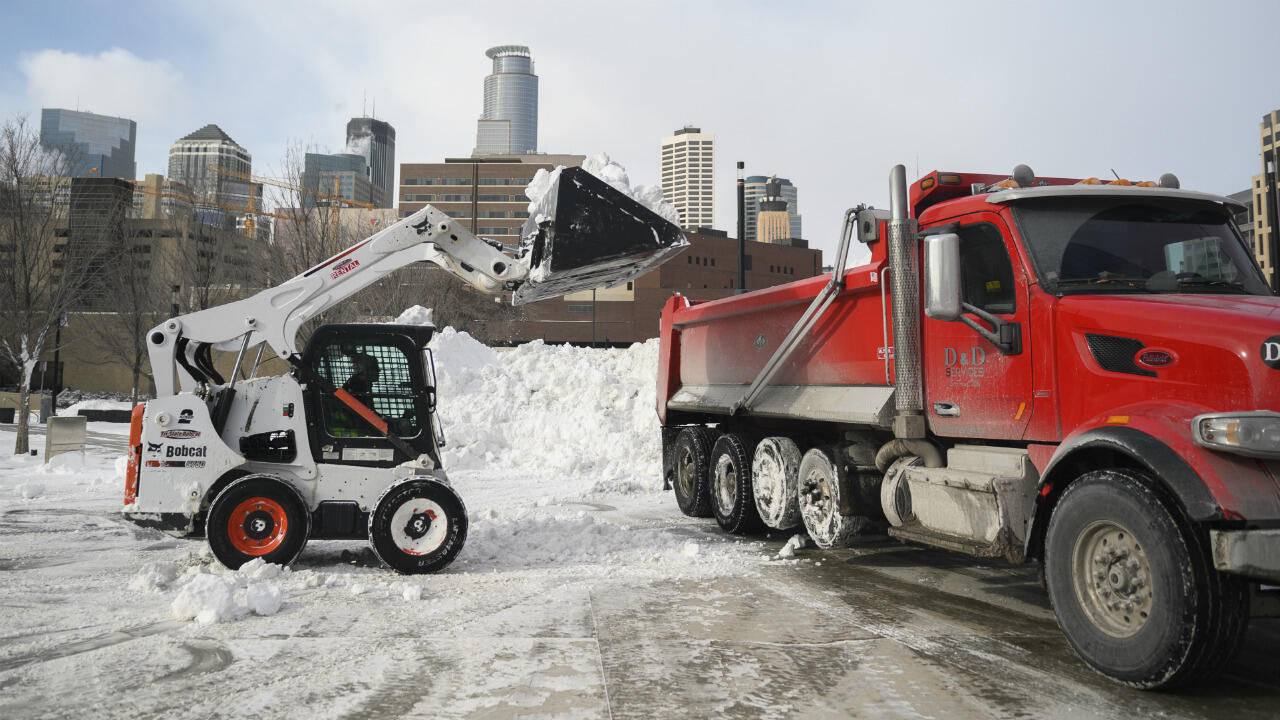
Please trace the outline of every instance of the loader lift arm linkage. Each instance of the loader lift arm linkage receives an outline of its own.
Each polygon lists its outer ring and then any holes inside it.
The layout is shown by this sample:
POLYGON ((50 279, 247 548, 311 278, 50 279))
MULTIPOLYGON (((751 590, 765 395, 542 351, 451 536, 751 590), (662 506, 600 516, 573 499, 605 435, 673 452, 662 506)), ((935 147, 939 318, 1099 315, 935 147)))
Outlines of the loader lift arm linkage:
POLYGON ((223 384, 209 359, 209 350, 243 350, 265 341, 286 362, 298 355, 296 332, 303 323, 400 268, 421 261, 433 262, 483 292, 496 293, 516 289, 527 279, 529 268, 519 259, 506 254, 458 225, 441 211, 430 205, 279 285, 242 300, 170 319, 148 332, 148 351, 159 397, 173 395, 175 377, 184 391, 193 391, 200 382, 223 384))

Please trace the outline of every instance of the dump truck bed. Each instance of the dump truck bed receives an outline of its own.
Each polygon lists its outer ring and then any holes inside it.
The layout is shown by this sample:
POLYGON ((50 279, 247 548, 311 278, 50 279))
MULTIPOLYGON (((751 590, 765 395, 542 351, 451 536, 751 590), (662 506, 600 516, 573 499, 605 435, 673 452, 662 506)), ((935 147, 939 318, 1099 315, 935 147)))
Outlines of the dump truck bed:
MULTIPOLYGON (((714 301, 694 303, 677 294, 664 307, 661 326, 658 413, 665 424, 670 413, 727 415, 832 276, 828 274, 714 301)), ((742 413, 748 415, 889 426, 892 407, 892 328, 884 321, 883 260, 873 259, 872 263, 846 270, 843 289, 754 403, 742 413)))

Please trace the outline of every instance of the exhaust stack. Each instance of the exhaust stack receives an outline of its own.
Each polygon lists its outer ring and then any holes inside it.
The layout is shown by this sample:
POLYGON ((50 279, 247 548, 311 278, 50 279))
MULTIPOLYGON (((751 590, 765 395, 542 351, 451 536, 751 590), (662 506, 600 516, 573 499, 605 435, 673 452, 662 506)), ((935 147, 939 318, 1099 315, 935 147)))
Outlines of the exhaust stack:
POLYGON ((888 223, 891 298, 894 339, 895 393, 896 413, 893 422, 894 436, 903 439, 924 438, 926 434, 921 377, 920 302, 919 274, 917 264, 917 220, 908 217, 908 206, 905 167, 898 164, 892 169, 890 179, 891 201, 890 205, 891 217, 888 223))

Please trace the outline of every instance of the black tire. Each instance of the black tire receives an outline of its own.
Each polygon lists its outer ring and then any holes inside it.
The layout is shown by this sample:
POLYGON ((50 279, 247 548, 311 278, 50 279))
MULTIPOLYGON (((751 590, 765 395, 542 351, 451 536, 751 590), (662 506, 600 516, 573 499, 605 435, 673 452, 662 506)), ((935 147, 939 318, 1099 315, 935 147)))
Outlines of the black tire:
POLYGON ((1207 532, 1186 520, 1175 501, 1165 496, 1150 477, 1138 471, 1117 468, 1087 472, 1066 488, 1052 513, 1045 542, 1045 577, 1050 600, 1064 634, 1076 653, 1095 670, 1124 684, 1144 689, 1169 688, 1204 680, 1222 671, 1241 643, 1248 621, 1248 594, 1245 580, 1215 571, 1209 552, 1207 532))
POLYGON ((382 562, 401 574, 420 574, 437 572, 451 563, 463 547, 467 535, 468 523, 465 507, 461 499, 449 486, 430 478, 414 478, 391 486, 381 497, 369 519, 369 541, 374 552, 382 562))
POLYGON ((752 456, 754 445, 739 433, 726 433, 717 439, 711 452, 708 474, 710 501, 715 519, 722 529, 729 533, 741 535, 761 531, 764 526, 756 507, 752 479, 752 456))
POLYGON ((205 534, 215 558, 225 566, 233 570, 258 557, 271 564, 290 565, 303 550, 309 535, 311 517, 297 491, 282 480, 265 476, 248 476, 231 482, 216 496, 210 506, 205 524, 205 534))
POLYGON ((856 499, 844 466, 834 460, 837 456, 832 448, 812 448, 802 456, 798 472, 798 503, 803 524, 810 537, 818 547, 826 549, 848 547, 869 521, 866 515, 852 513, 856 499))
POLYGON ((689 427, 682 429, 676 438, 673 450, 673 487, 678 506, 684 515, 692 517, 708 517, 712 515, 708 478, 709 461, 714 432, 704 427, 689 427))

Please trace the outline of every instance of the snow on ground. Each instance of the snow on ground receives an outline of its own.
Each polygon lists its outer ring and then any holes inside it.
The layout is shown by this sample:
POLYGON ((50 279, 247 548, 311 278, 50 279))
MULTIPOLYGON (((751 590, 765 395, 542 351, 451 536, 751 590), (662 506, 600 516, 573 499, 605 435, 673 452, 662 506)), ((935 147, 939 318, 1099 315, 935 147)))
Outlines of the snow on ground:
MULTIPOLYGON (((445 436, 445 467, 469 511, 470 527, 464 550, 443 576, 475 577, 486 593, 535 578, 632 580, 748 574, 765 559, 757 549, 727 539, 712 542, 677 530, 683 519, 661 487, 659 426, 655 415, 656 340, 623 349, 587 349, 532 343, 498 353, 453 328, 443 328, 432 341, 445 436)), ((313 542, 294 569, 266 571, 254 564, 232 573, 213 561, 204 541, 180 540, 162 558, 136 562, 125 585, 130 593, 157 596, 168 608, 168 617, 205 624, 236 621, 302 604, 305 613, 335 599, 365 597, 412 601, 443 585, 465 593, 469 583, 430 577, 401 577, 379 566, 363 543, 313 542)), ((122 424, 91 423, 90 430, 99 440, 84 454, 63 455, 46 466, 38 456, 10 456, 14 435, 0 434, 0 512, 39 512, 70 505, 95 516, 93 523, 118 523, 124 472, 122 424)), ((53 547, 76 553, 76 537, 41 537, 42 548, 7 547, 3 554, 12 558, 53 547)), ((162 542, 164 537, 150 530, 132 529, 140 544, 162 542)), ((430 311, 412 307, 402 321, 430 323, 430 311)), ((116 401, 88 400, 75 407, 117 407, 116 401)), ((43 448, 42 439, 33 436, 32 447, 43 448)))

